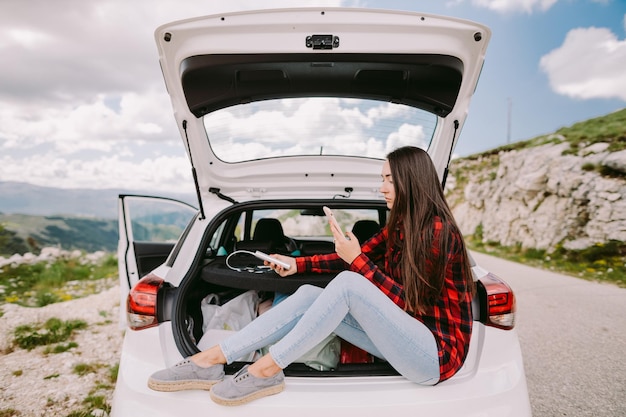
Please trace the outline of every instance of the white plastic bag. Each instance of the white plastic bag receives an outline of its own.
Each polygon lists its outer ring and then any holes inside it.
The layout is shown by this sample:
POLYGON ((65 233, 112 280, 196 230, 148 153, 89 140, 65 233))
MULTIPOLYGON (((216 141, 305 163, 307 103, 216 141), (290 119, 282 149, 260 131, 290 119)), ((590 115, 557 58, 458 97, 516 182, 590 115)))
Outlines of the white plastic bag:
MULTIPOLYGON (((203 335, 197 345, 198 349, 202 351, 218 344, 224 339, 242 328, 256 318, 259 299, 257 291, 251 290, 234 298, 223 305, 219 305, 219 297, 215 294, 210 294, 201 301, 201 309, 203 317, 203 326, 202 324, 203 335)), ((254 352, 249 355, 238 359, 244 361, 253 361, 255 354, 254 352)))
POLYGON ((256 291, 251 290, 236 297, 222 305, 218 305, 219 299, 215 294, 210 294, 201 301, 201 309, 203 317, 203 322, 202 329, 203 333, 210 329, 238 331, 256 318, 257 307, 259 301, 259 297, 256 291))

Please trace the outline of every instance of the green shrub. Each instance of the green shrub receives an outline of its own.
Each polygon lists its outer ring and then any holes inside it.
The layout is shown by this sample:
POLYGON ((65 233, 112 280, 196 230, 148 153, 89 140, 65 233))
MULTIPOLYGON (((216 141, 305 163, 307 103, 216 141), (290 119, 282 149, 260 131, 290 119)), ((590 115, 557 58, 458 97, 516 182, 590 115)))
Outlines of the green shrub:
POLYGON ((626 178, 626 173, 608 166, 606 165, 600 165, 598 168, 598 172, 603 176, 611 178, 626 178))
POLYGON ((598 243, 585 249, 568 251, 562 248, 559 248, 559 252, 563 257, 575 262, 585 262, 592 263, 600 260, 604 260, 606 261, 612 258, 618 258, 623 261, 626 256, 626 242, 622 242, 616 240, 612 240, 606 243, 598 243))
POLYGON ((537 249, 529 248, 531 249, 526 249, 524 252, 524 256, 529 259, 542 260, 546 259, 546 251, 541 249, 537 249))
POLYGON ((596 165, 592 163, 586 162, 588 163, 584 163, 581 168, 584 171, 593 171, 596 169, 596 165))
POLYGON ((41 290, 36 293, 35 298, 35 306, 40 307, 55 303, 62 301, 61 297, 53 293, 46 290, 41 290))

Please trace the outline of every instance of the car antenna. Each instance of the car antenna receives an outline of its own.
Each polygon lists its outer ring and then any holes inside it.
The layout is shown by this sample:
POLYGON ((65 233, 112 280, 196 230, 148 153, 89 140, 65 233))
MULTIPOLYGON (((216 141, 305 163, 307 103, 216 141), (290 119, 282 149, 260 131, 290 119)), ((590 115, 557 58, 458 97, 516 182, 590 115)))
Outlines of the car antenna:
POLYGON ((195 168, 190 148, 187 130, 187 120, 183 120, 182 125, 184 131, 186 142, 187 149, 189 156, 192 169, 192 174, 194 182, 195 188, 200 210, 200 220, 204 220, 206 218, 205 215, 201 195, 197 175, 196 168, 195 168))
POLYGON ((454 120, 454 126, 453 139, 452 141, 447 163, 445 168, 444 171, 442 182, 442 189, 445 189, 445 186, 447 178, 449 171, 449 167, 453 151, 457 133, 459 128, 459 124, 458 120, 454 120))

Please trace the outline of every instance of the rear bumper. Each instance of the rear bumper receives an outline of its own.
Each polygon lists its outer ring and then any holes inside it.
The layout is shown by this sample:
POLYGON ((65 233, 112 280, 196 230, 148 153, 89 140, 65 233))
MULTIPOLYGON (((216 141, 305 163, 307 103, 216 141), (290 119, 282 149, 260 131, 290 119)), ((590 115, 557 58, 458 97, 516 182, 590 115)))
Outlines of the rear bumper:
POLYGON ((421 387, 401 377, 307 378, 288 377, 285 391, 281 394, 265 398, 241 407, 223 407, 212 402, 206 391, 192 391, 172 393, 163 393, 150 390, 146 383, 150 374, 166 366, 162 348, 172 364, 180 359, 167 324, 137 332, 127 331, 112 407, 111 417, 119 417, 144 415, 159 416, 198 415, 231 415, 235 416, 268 415, 274 417, 291 416, 343 416, 347 415, 372 416, 390 415, 390 413, 417 413, 432 416, 530 416, 531 412, 521 352, 515 331, 506 331, 485 327, 477 323, 474 342, 485 347, 475 358, 471 369, 464 369, 456 376, 434 387, 421 387))

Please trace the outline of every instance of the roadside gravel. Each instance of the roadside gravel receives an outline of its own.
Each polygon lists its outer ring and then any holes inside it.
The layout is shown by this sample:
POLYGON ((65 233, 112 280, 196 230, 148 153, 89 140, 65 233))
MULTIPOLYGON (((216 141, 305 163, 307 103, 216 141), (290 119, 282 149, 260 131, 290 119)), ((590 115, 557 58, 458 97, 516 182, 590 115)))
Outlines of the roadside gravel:
POLYGON ((94 409, 95 397, 103 397, 110 406, 114 385, 111 379, 111 369, 116 369, 119 359, 123 333, 119 325, 119 289, 116 285, 97 294, 39 308, 29 308, 11 304, 0 305, 3 314, 0 318, 0 416, 67 416, 73 413, 89 411, 85 415, 106 416, 106 406, 94 409), (44 323, 52 317, 64 320, 83 320, 89 325, 86 329, 76 331, 72 339, 78 346, 62 353, 45 353, 45 346, 36 348, 30 351, 20 348, 13 343, 13 332, 18 325, 44 323))

